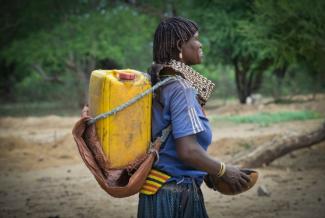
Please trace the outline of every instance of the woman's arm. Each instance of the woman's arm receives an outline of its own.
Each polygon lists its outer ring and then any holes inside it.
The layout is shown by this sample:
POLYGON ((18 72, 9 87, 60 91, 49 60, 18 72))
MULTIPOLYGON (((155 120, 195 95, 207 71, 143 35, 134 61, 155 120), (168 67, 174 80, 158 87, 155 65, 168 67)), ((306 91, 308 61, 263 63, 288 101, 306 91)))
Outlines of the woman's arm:
MULTIPOLYGON (((206 151, 198 144, 195 133, 194 135, 191 135, 179 138, 175 140, 176 144, 176 150, 179 157, 184 163, 194 168, 199 170, 204 171, 211 175, 216 175, 219 171, 221 167, 221 162, 215 159, 208 155, 206 151)), ((239 168, 228 165, 226 165, 226 171, 222 178, 232 186, 233 190, 241 191, 245 187, 246 187, 250 179, 247 175, 239 170, 239 168)))
POLYGON ((190 135, 188 136, 182 137, 175 140, 176 144, 176 150, 179 157, 183 162, 192 167, 199 170, 204 171, 212 175, 212 174, 216 174, 219 170, 222 164, 218 161, 209 156, 205 150, 197 143, 196 136, 194 135, 190 135))

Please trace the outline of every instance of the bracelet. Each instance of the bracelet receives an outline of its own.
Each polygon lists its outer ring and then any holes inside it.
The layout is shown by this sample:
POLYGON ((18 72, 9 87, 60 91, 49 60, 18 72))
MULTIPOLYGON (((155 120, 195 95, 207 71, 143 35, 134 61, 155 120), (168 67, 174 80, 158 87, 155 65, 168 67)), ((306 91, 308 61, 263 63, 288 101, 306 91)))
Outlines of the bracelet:
POLYGON ((225 163, 221 162, 220 166, 221 164, 221 166, 218 173, 217 172, 217 177, 221 177, 225 174, 226 168, 225 163))

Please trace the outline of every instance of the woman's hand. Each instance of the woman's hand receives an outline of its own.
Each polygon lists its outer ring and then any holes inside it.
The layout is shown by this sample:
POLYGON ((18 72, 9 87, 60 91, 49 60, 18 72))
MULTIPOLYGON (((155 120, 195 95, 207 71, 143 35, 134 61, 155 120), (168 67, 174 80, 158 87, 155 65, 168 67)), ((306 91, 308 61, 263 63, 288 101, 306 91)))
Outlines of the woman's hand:
MULTIPOLYGON (((86 144, 91 151, 98 165, 106 177, 107 178, 108 178, 109 172, 109 166, 110 164, 107 158, 102 149, 102 146, 100 141, 97 136, 96 131, 95 125, 93 124, 88 126, 87 126, 83 134, 83 137, 86 144)), ((92 118, 90 116, 90 110, 88 106, 89 105, 85 105, 82 110, 81 113, 81 119, 85 119, 85 123, 88 119, 92 118)))
POLYGON ((233 191, 237 192, 241 192, 243 189, 247 187, 250 180, 249 176, 247 175, 238 168, 230 165, 226 165, 226 169, 225 174, 220 178, 222 179, 230 185, 233 191))
POLYGON ((230 165, 226 165, 226 171, 222 177, 217 177, 217 174, 220 169, 220 163, 222 162, 216 160, 212 157, 208 155, 206 151, 198 144, 195 135, 190 135, 192 136, 187 136, 176 139, 176 150, 179 157, 183 162, 190 166, 199 170, 205 171, 215 179, 222 179, 228 184, 229 184, 234 192, 240 192, 247 187, 250 181, 250 177, 243 172, 238 168, 230 165))
POLYGON ((87 117, 87 119, 90 115, 90 113, 88 105, 85 105, 82 110, 81 115, 82 118, 87 117))

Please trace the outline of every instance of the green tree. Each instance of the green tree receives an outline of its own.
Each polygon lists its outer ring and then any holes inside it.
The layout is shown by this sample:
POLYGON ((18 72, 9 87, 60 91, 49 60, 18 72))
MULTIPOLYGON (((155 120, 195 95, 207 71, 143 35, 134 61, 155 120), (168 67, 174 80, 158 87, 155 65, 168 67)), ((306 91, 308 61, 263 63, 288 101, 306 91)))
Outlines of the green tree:
MULTIPOLYGON (((40 31, 50 31, 56 25, 67 20, 71 16, 83 14, 87 11, 97 10, 101 10, 108 1, 91 1, 75 0, 65 1, 49 0, 45 1, 41 0, 26 1, 14 0, 3 0, 0 9, 0 21, 1 25, 0 32, 0 50, 5 50, 12 45, 10 44, 17 40, 21 40, 29 36, 29 34, 40 31)), ((0 56, 0 67, 1 71, 0 92, 2 99, 8 100, 13 99, 14 95, 15 94, 11 92, 16 89, 15 84, 21 82, 28 74, 24 68, 22 69, 15 63, 6 61, 6 57, 0 56)))
POLYGON ((323 10, 325 10, 324 1, 317 0, 312 3, 306 0, 292 1, 287 0, 281 1, 273 1, 251 0, 246 1, 236 0, 225 1, 217 0, 205 1, 207 2, 195 1, 191 1, 187 6, 188 10, 187 14, 199 23, 201 27, 201 31, 204 36, 204 40, 202 40, 207 47, 207 60, 209 64, 218 63, 233 66, 238 98, 241 103, 245 103, 247 97, 259 90, 263 81, 263 75, 268 72, 272 72, 281 80, 291 66, 304 65, 304 69, 308 69, 309 73, 324 84, 324 56, 325 22, 323 10))
POLYGON ((273 67, 273 71, 280 80, 284 78, 286 71, 292 66, 298 66, 302 70, 295 70, 299 73, 306 73, 306 77, 310 77, 314 78, 314 92, 320 85, 325 83, 324 72, 325 68, 323 64, 325 60, 325 2, 321 0, 316 0, 312 2, 306 0, 292 1, 287 0, 277 1, 267 1, 255 0, 253 9, 254 13, 254 18, 251 23, 253 28, 247 28, 242 30, 246 35, 255 41, 258 47, 274 60, 273 67))
POLYGON ((21 69, 23 68, 28 71, 29 75, 37 74, 41 77, 54 82, 63 82, 62 77, 66 74, 72 74, 76 80, 76 90, 80 95, 79 103, 82 104, 87 101, 88 83, 90 72, 105 61, 111 63, 110 67, 114 67, 118 66, 125 67, 131 66, 141 70, 146 69, 151 59, 151 46, 152 30, 156 24, 155 19, 150 18, 123 4, 112 9, 106 10, 102 9, 100 13, 96 12, 85 13, 81 15, 71 16, 64 22, 61 22, 52 29, 48 31, 39 31, 31 34, 26 38, 15 41, 2 54, 8 62, 15 62, 21 69))
POLYGON ((263 73, 271 66, 272 60, 259 48, 254 40, 247 36, 247 34, 242 30, 246 25, 251 25, 251 21, 254 15, 252 9, 253 1, 245 1, 237 0, 225 1, 215 0, 203 3, 198 1, 194 3, 199 10, 191 10, 190 15, 201 25, 201 31, 204 36, 204 42, 207 46, 207 61, 211 64, 216 64, 221 63, 225 65, 230 65, 233 67, 235 75, 235 81, 239 100, 242 104, 246 102, 246 98, 258 90, 261 86, 263 73))

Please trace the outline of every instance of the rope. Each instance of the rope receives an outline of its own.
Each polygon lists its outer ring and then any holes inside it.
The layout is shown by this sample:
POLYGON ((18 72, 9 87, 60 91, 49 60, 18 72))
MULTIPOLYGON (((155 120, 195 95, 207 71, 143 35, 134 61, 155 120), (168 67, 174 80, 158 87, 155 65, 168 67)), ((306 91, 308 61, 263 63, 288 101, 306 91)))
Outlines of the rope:
MULTIPOLYGON (((166 128, 162 130, 162 134, 160 138, 160 141, 161 145, 166 141, 172 129, 172 128, 171 124, 166 127, 166 128)), ((151 141, 150 146, 149 153, 155 152, 154 153, 156 154, 156 158, 157 158, 155 162, 156 165, 159 161, 159 151, 154 148, 153 149, 154 145, 151 141)))
POLYGON ((169 125, 164 129, 162 131, 162 136, 160 138, 161 143, 163 144, 169 135, 169 133, 170 133, 172 128, 171 124, 169 125))
POLYGON ((169 77, 165 79, 164 80, 157 83, 152 87, 144 92, 136 96, 127 102, 119 106, 108 112, 107 112, 100 114, 93 118, 87 121, 87 125, 89 125, 93 124, 99 120, 103 119, 109 116, 114 114, 114 115, 118 112, 133 104, 145 96, 155 91, 156 89, 165 84, 169 81, 175 78, 172 77, 169 77))

